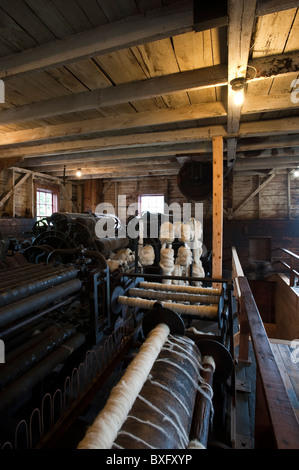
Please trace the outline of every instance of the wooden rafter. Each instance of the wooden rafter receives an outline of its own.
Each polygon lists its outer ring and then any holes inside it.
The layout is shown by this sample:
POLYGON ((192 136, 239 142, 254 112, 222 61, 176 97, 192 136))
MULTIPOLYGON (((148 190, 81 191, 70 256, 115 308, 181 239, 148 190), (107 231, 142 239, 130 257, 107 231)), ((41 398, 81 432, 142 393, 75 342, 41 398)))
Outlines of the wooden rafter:
MULTIPOLYGON (((122 84, 69 96, 65 96, 0 111, 0 123, 5 124, 16 122, 30 121, 72 112, 77 112, 108 107, 134 101, 152 98, 182 91, 196 90, 227 85, 227 65, 217 65, 139 81, 122 84)), ((299 71, 299 51, 254 59, 247 64, 256 71, 254 75, 247 82, 255 82, 270 78, 285 76, 299 71)), ((284 109, 287 101, 293 106, 287 95, 282 97, 266 96, 264 102, 265 110, 284 109), (265 102, 266 97, 269 102, 265 102)), ((252 112, 251 108, 252 99, 242 108, 243 113, 252 112)))
MULTIPOLYGON (((102 137, 91 139, 82 139, 44 144, 40 144, 7 148, 0 149, 0 157, 24 157, 61 154, 66 152, 70 152, 93 150, 106 150, 114 148, 125 149, 144 146, 187 143, 196 142, 200 143, 207 142, 214 136, 221 135, 225 138, 231 137, 226 132, 224 125, 217 125, 213 126, 206 126, 198 128, 189 128, 172 131, 149 132, 145 133, 129 134, 121 136, 102 137)), ((290 117, 278 119, 259 121, 245 122, 241 124, 237 138, 278 136, 288 134, 298 134, 299 122, 299 117, 290 117)), ((274 145, 268 141, 268 147, 264 146, 261 140, 256 148, 270 148, 274 145)), ((289 145, 287 139, 281 138, 281 142, 280 147, 289 145)))

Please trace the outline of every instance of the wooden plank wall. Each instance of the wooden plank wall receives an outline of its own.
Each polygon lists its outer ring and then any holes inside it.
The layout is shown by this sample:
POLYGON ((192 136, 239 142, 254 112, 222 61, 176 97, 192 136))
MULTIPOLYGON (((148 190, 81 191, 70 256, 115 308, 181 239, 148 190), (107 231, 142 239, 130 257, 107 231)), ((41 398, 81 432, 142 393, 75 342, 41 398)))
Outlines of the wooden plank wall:
POLYGON ((291 341, 299 338, 299 293, 294 289, 289 286, 289 281, 286 276, 277 274, 272 278, 276 283, 276 297, 275 302, 276 306, 276 310, 277 338, 291 341))
MULTIPOLYGON (((249 245, 251 237, 265 236, 271 238, 272 259, 274 264, 281 254, 278 250, 281 246, 297 253, 299 244, 298 236, 299 230, 299 178, 290 177, 290 197, 291 205, 288 212, 288 197, 287 170, 279 172, 268 185, 236 214, 235 218, 227 219, 227 212, 228 204, 234 209, 246 199, 259 183, 257 175, 243 175, 239 173, 234 173, 232 187, 228 190, 228 178, 224 182, 224 227, 223 260, 225 269, 230 269, 231 263, 231 246, 236 246, 245 272, 253 268, 248 261, 249 255, 249 245)), ((165 194, 165 200, 169 205, 175 202, 181 205, 189 201, 178 189, 176 176, 163 177, 152 177, 136 179, 110 180, 102 180, 101 191, 97 190, 96 199, 93 205, 93 210, 100 202, 109 202, 114 208, 117 195, 126 195, 127 206, 138 201, 138 194, 165 194)), ((29 178, 23 185, 19 186, 14 197, 14 205, 10 199, 7 204, 0 208, 0 218, 5 213, 13 214, 17 217, 25 217, 26 209, 30 204, 32 182, 29 178)), ((76 210, 86 210, 88 206, 84 205, 84 187, 87 183, 82 180, 82 184, 71 184, 70 192, 73 204, 66 197, 64 193, 60 191, 59 211, 76 210)), ((205 200, 203 204, 204 228, 203 232, 204 242, 208 249, 212 249, 211 243, 212 227, 212 200, 205 200)), ((10 170, 0 171, 0 195, 10 189, 12 183, 10 170)), ((88 208, 92 208, 89 200, 88 208)), ((261 177, 260 182, 264 181, 261 177)))
MULTIPOLYGON (((13 195, 0 207, 0 217, 7 216, 15 218, 16 217, 27 218, 25 217, 34 218, 35 216, 35 204, 34 183, 39 183, 42 185, 59 185, 59 181, 53 181, 41 175, 37 176, 33 174, 26 181, 16 188, 13 195)), ((77 206, 81 206, 81 191, 80 193, 80 197, 78 197, 77 183, 67 182, 63 190, 65 191, 59 190, 59 196, 58 207, 61 212, 67 211, 74 212, 77 206)), ((12 189, 14 182, 16 183, 21 176, 25 174, 23 170, 18 172, 18 170, 7 169, 0 172, 0 197, 8 191, 12 189)))

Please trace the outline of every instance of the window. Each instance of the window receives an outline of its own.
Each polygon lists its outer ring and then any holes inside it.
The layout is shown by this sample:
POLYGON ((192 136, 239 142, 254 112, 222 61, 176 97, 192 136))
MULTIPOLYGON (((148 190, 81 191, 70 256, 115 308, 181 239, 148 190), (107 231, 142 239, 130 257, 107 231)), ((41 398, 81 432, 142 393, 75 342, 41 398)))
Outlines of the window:
POLYGON ((42 189, 37 189, 36 192, 36 198, 37 216, 37 220, 39 220, 45 217, 52 215, 52 213, 57 212, 57 194, 54 192, 50 190, 42 189))
POLYGON ((142 213, 147 211, 151 213, 164 213, 164 195, 146 195, 144 194, 139 196, 139 213, 142 214, 142 213))

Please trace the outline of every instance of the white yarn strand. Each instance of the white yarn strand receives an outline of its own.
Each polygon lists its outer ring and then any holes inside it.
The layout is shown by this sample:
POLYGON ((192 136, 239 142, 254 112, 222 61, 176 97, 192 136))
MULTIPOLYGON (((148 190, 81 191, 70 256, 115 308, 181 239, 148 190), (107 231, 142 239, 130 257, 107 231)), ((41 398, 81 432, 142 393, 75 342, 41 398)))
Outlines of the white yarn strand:
POLYGON ((78 446, 79 449, 110 449, 116 437, 119 430, 126 419, 129 412, 136 398, 143 386, 156 359, 160 352, 162 347, 166 340, 170 330, 166 324, 159 324, 155 329, 151 331, 148 337, 141 347, 138 354, 129 365, 123 377, 117 385, 113 388, 106 404, 104 408, 97 417, 78 446))

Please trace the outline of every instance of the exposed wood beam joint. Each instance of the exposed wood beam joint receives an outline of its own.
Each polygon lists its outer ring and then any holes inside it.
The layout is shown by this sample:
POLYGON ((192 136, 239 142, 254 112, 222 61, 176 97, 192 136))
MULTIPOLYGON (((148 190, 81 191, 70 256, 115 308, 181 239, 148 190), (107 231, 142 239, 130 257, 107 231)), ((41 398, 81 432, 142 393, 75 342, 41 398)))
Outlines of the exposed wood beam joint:
POLYGON ((229 218, 233 218, 244 206, 258 194, 259 194, 261 190, 265 188, 269 183, 276 175, 276 170, 274 169, 272 169, 268 176, 268 177, 263 183, 259 185, 257 189, 250 194, 243 203, 240 204, 237 208, 233 210, 229 217, 229 218))

